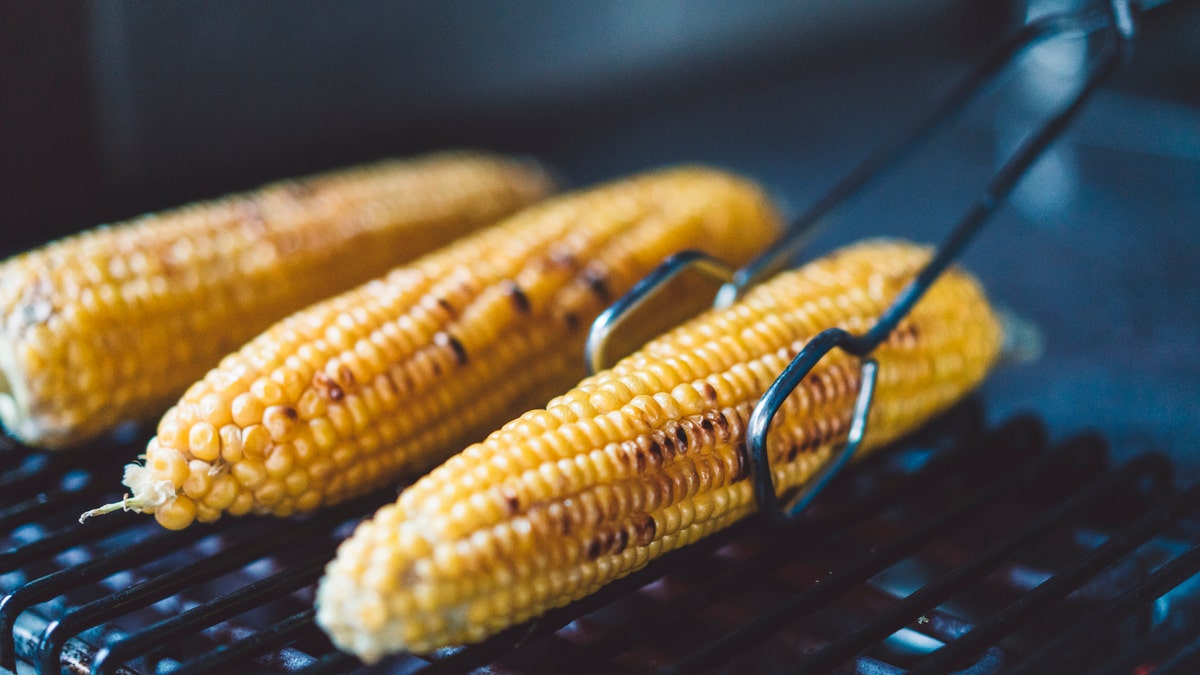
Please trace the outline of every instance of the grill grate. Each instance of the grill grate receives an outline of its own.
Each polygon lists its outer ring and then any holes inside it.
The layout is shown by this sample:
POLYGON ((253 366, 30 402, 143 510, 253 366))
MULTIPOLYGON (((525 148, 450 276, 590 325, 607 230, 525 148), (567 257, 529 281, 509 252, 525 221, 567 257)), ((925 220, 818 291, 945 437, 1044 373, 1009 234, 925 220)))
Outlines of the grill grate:
MULTIPOLYGON (((379 667, 384 672, 459 672, 485 666, 493 672, 685 672, 702 668, 738 672, 775 669, 874 673, 997 672, 1064 672, 1086 668, 1108 672, 1193 672, 1200 656, 1196 634, 1200 597, 1189 580, 1200 571, 1200 488, 1173 490, 1167 461, 1149 454, 1122 466, 1110 468, 1103 440, 1087 435, 1046 449, 1042 428, 1033 418, 1018 418, 994 430, 982 430, 980 405, 972 401, 960 406, 913 439, 863 462, 824 493, 795 527, 782 528, 757 518, 664 558, 586 599, 474 647, 442 651, 427 660, 413 655, 394 656, 379 667)), ((97 465, 67 469, 82 460, 13 449, 0 456, 9 490, 0 494, 0 592, 0 660, 8 670, 19 660, 42 672, 191 673, 234 671, 343 673, 361 665, 334 650, 313 624, 313 586, 336 543, 389 495, 360 500, 309 519, 282 522, 251 518, 171 534, 134 515, 74 525, 78 508, 106 495, 95 487, 113 468, 97 465)))

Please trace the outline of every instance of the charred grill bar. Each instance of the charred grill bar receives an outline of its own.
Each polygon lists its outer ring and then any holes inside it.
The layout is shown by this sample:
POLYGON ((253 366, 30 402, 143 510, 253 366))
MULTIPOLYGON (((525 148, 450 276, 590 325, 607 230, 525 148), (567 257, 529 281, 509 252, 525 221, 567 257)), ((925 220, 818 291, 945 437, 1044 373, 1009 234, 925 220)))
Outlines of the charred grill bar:
MULTIPOLYGON (((502 673, 595 670, 689 672, 701 667, 740 670, 788 662, 807 672, 830 671, 935 673, 950 669, 981 673, 1019 667, 1024 672, 1105 667, 1124 673, 1161 664, 1166 672, 1185 672, 1200 651, 1194 639, 1200 608, 1192 577, 1200 571, 1200 488, 1174 489, 1168 460, 1151 453, 1114 468, 1100 438, 1087 435, 1046 449, 1043 429, 1033 418, 1017 418, 994 430, 981 429, 979 404, 968 401, 918 436, 864 462, 820 497, 797 527, 783 528, 759 518, 664 558, 595 595, 482 644, 425 657, 402 655, 384 662, 381 671, 458 672, 487 665, 502 673)), ((92 495, 93 468, 65 471, 55 457, 11 447, 1 461, 36 489, 3 495, 0 624, 0 657, 5 668, 97 673, 218 672, 239 668, 273 672, 340 673, 359 667, 355 659, 336 653, 313 624, 312 588, 338 540, 389 495, 378 495, 310 519, 283 523, 256 518, 169 534, 132 516, 77 527, 69 507, 92 495)))

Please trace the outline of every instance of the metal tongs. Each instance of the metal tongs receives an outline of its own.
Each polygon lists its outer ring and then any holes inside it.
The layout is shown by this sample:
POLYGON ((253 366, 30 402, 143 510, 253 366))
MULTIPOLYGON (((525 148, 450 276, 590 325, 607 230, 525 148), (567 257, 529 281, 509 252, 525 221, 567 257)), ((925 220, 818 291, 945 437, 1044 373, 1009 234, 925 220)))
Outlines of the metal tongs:
POLYGON ((815 365, 835 347, 859 357, 866 357, 888 336, 1006 199, 1022 176, 1054 140, 1060 136, 1097 86, 1127 58, 1137 32, 1137 8, 1131 0, 1106 0, 1098 6, 1047 16, 1030 22, 1007 38, 930 113, 892 144, 880 149, 847 175, 790 226, 775 245, 736 272, 720 260, 691 250, 669 257, 594 321, 586 342, 585 359, 591 373, 604 368, 611 362, 607 350, 609 338, 629 315, 680 273, 690 269, 720 283, 713 305, 716 309, 729 306, 753 286, 786 268, 800 252, 815 228, 833 211, 951 123, 994 80, 1034 46, 1063 36, 1084 37, 1099 43, 1092 51, 1081 87, 1036 126, 996 172, 923 269, 903 289, 871 329, 859 336, 838 328, 827 329, 810 340, 766 391, 752 412, 747 429, 747 447, 758 509, 780 523, 793 523, 856 453, 866 432, 878 368, 876 360, 865 358, 861 364, 861 385, 845 445, 835 451, 834 457, 797 489, 784 504, 777 495, 767 456, 767 434, 778 409, 815 365))

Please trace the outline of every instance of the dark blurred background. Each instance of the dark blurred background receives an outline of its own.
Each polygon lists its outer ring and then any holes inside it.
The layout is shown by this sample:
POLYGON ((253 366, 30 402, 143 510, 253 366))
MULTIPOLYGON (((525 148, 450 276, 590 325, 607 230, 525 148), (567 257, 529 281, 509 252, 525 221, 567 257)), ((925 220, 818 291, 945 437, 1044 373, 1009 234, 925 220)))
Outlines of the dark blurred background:
MULTIPOLYGON (((637 0, 488 2, 455 0, 440 3, 371 0, 337 3, 314 1, 14 1, 0 13, 0 88, 3 98, 3 247, 10 250, 95 222, 256 184, 271 178, 383 156, 452 145, 475 145, 554 156, 562 143, 609 130, 647 111, 702 98, 737 98, 746 90, 805 77, 829 80, 840 67, 871 60, 914 68, 888 87, 890 92, 929 71, 929 59, 964 62, 1024 17, 1023 6, 991 0, 852 0, 834 3, 814 1, 637 0)), ((1137 82, 1162 94, 1196 102, 1200 59, 1195 14, 1179 8, 1155 24, 1190 23, 1190 30, 1162 31, 1153 49, 1143 50, 1137 82)), ((832 91, 812 89, 815 96, 864 96, 850 84, 832 91)), ((912 91, 918 101, 932 92, 912 91)))
MULTIPOLYGON (((553 163, 570 183, 584 184, 656 165, 703 160, 744 172, 763 182, 794 211, 814 201, 844 172, 926 110, 1001 36, 1032 16, 1080 4, 1077 0, 776 0, 441 2, 216 0, 211 2, 97 0, 90 2, 0 0, 0 252, 13 252, 78 229, 283 177, 370 159, 452 146, 473 146, 534 155, 553 163)), ((1200 472, 1200 455, 1191 452, 1200 427, 1200 124, 1200 2, 1154 0, 1132 61, 1098 93, 1062 141, 1037 165, 965 258, 999 301, 1037 323, 1046 335, 1046 355, 1035 365, 1007 368, 990 380, 984 391, 994 415, 1033 408, 1060 434, 1099 427, 1123 453, 1164 448, 1200 472)), ((949 132, 826 228, 810 249, 813 254, 862 236, 889 234, 931 241, 941 235, 1034 117, 1077 86, 1086 56, 1082 40, 1065 40, 1037 49, 996 92, 949 132)))

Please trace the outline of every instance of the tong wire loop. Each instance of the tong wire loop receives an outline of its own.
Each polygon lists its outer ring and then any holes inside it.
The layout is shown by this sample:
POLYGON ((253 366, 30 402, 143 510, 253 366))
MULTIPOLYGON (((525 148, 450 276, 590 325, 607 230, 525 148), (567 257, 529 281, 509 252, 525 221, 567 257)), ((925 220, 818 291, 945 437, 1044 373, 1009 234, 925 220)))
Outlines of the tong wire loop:
POLYGON ((731 267, 721 260, 699 251, 687 250, 668 257, 647 275, 637 282, 632 289, 603 311, 591 325, 585 346, 585 361, 592 374, 609 366, 609 358, 607 352, 609 338, 635 310, 640 307, 669 281, 685 271, 694 270, 715 281, 726 284, 732 280, 734 272, 731 267))
POLYGON ((868 332, 858 336, 836 328, 825 330, 807 343, 762 396, 751 415, 747 429, 747 446, 757 505, 769 517, 780 523, 793 523, 858 451, 867 429, 879 364, 868 358, 861 363, 861 388, 856 401, 846 442, 823 467, 798 486, 786 504, 781 504, 771 471, 767 448, 768 433, 773 419, 786 400, 824 355, 836 347, 856 356, 866 357, 885 339, 955 259, 997 209, 1034 162, 1065 129, 1101 81, 1115 69, 1135 33, 1129 0, 1114 0, 1107 7, 1074 13, 1053 15, 1029 23, 1008 40, 954 92, 975 94, 1006 66, 1031 47, 1046 40, 1068 34, 1088 35, 1103 30, 1105 40, 1091 62, 1083 83, 1073 96, 1035 129, 994 174, 991 181, 935 251, 931 259, 903 289, 868 332), (1129 20, 1123 29, 1122 16, 1129 20))
POLYGON ((736 272, 721 261, 698 251, 686 251, 669 258, 597 318, 588 336, 585 358, 591 373, 608 366, 606 344, 612 333, 630 313, 685 269, 694 269, 725 284, 715 293, 714 308, 729 306, 750 288, 785 268, 796 258, 814 232, 829 219, 829 215, 946 127, 1018 58, 1038 44, 1062 36, 1088 36, 1102 31, 1104 40, 1091 59, 1082 84, 1069 100, 1033 130, 994 174, 990 182, 935 251, 931 259, 901 291, 871 329, 859 336, 831 327, 810 340, 766 391, 751 415, 747 430, 747 452, 758 508, 769 517, 781 523, 793 522, 855 454, 865 437, 879 365, 867 357, 861 362, 861 383, 845 445, 835 450, 833 459, 802 483, 784 505, 777 495, 767 451, 767 438, 771 423, 789 395, 828 352, 835 348, 865 358, 885 339, 968 244, 1042 153, 1066 128, 1099 84, 1129 55, 1137 30, 1137 10, 1130 0, 1108 0, 1100 6, 1036 18, 1005 39, 928 114, 890 144, 873 153, 789 225, 775 245, 736 272))

